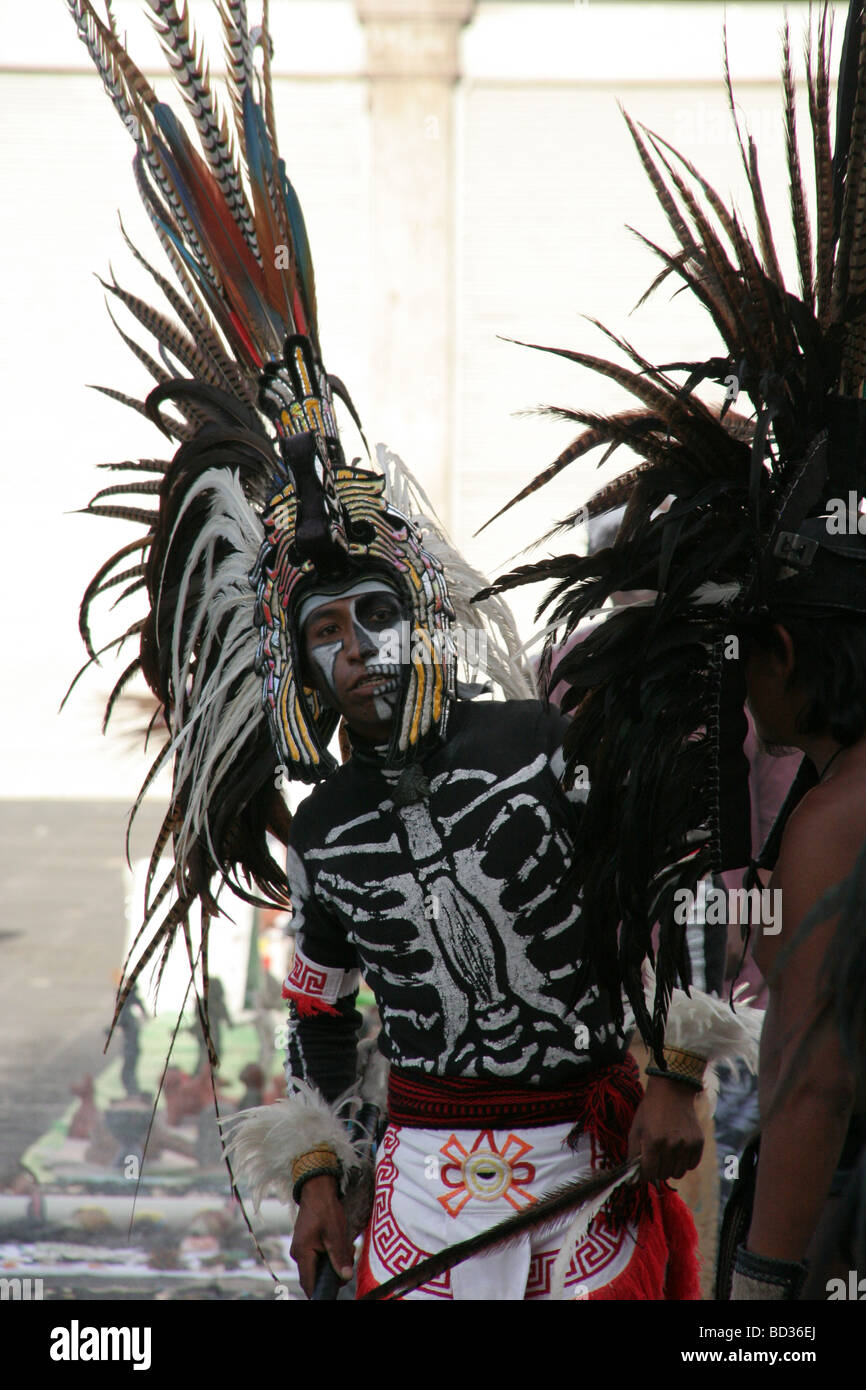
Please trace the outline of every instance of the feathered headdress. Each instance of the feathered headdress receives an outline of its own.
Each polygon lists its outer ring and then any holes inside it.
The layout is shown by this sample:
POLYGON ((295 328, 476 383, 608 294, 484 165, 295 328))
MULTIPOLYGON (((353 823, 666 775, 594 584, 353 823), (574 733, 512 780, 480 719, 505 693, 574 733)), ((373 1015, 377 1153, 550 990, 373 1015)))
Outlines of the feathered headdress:
POLYGON ((538 580, 556 581, 542 605, 551 627, 541 673, 548 675, 558 645, 616 591, 651 590, 655 601, 612 609, 604 622, 556 664, 555 678, 571 685, 563 706, 575 712, 566 743, 568 777, 584 765, 591 785, 577 855, 588 950, 615 1002, 623 980, 641 1032, 658 1050, 672 987, 689 974, 684 927, 675 921, 673 894, 711 872, 749 862, 744 701, 738 638, 758 619, 794 614, 866 613, 866 537, 830 524, 838 500, 863 497, 866 459, 866 39, 861 4, 851 4, 842 62, 835 147, 831 148, 828 9, 824 7, 807 45, 807 92, 816 185, 816 218, 812 231, 796 133, 795 89, 787 30, 784 37, 783 74, 788 170, 800 293, 785 287, 762 187, 755 141, 740 134, 726 61, 727 90, 757 224, 757 240, 687 158, 626 115, 627 126, 677 243, 671 251, 647 242, 663 264, 653 289, 672 274, 680 278, 711 315, 722 349, 705 361, 654 365, 622 339, 606 334, 631 362, 630 367, 577 351, 549 349, 622 385, 635 400, 631 407, 607 418, 585 409, 554 412, 583 426, 568 447, 509 506, 600 445, 631 448, 641 463, 595 495, 581 513, 593 517, 627 504, 614 544, 587 557, 572 555, 520 567, 496 582, 495 591, 538 580), (640 970, 658 921, 657 992, 652 1019, 640 991, 640 970), (727 387, 727 401, 714 409, 694 389, 707 380, 727 387))
MULTIPOLYGON (((196 898, 201 902, 204 979, 208 920, 217 909, 211 886, 217 875, 249 900, 283 898, 286 879, 267 848, 267 830, 286 834, 288 814, 276 788, 282 775, 315 782, 336 766, 327 749, 337 718, 303 677, 297 618, 299 602, 318 586, 381 574, 402 597, 411 642, 390 752, 391 765, 408 764, 444 729, 457 671, 452 602, 440 558, 445 540, 429 517, 415 520, 394 503, 395 488, 412 501, 412 485, 393 458, 384 472, 345 463, 337 431, 333 401, 340 399, 361 428, 344 386, 321 365, 312 261, 300 205, 278 152, 271 85, 267 0, 254 46, 243 0, 221 0, 230 117, 212 87, 185 5, 168 0, 148 0, 198 142, 157 95, 121 43, 109 2, 104 21, 88 0, 68 0, 81 37, 137 149, 133 167, 141 198, 178 282, 179 290, 132 248, 163 292, 176 321, 112 283, 106 287, 156 340, 161 361, 121 334, 158 383, 144 402, 109 391, 150 418, 180 446, 170 464, 151 459, 111 466, 134 471, 133 481, 102 489, 86 510, 139 522, 147 529, 103 564, 84 594, 79 625, 92 662, 97 659, 88 627, 91 605, 109 589, 124 583, 123 597, 145 588, 150 610, 102 652, 139 636, 141 649, 114 687, 105 717, 139 668, 157 697, 169 731, 138 800, 162 767, 173 766, 173 798, 151 858, 143 933, 173 890, 178 900, 151 935, 118 995, 118 1013, 141 970, 158 950, 165 960, 176 930, 182 926, 193 961, 187 917, 196 898), (172 848, 175 863, 158 888, 153 887, 161 855, 172 848), (126 504, 128 494, 159 497, 157 510, 126 504)), ((531 680, 515 651, 506 610, 501 604, 485 625, 490 648, 500 650, 500 675, 513 693, 531 694, 531 680)), ((482 577, 465 570, 456 587, 473 591, 482 577)))

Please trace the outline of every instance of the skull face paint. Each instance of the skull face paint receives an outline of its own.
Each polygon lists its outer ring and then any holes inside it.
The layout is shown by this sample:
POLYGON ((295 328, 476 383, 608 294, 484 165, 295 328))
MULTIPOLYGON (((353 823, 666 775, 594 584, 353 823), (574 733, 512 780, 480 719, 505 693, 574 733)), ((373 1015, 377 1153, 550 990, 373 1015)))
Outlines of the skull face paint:
POLYGON ((393 646, 393 638, 405 616, 404 609, 396 593, 382 580, 362 580, 339 593, 310 595, 300 609, 300 624, 309 658, 321 677, 320 692, 349 717, 354 707, 363 702, 371 702, 376 719, 384 723, 394 718, 402 686, 401 665, 382 660, 383 645, 393 646), (338 675, 337 664, 341 652, 346 657, 338 675))

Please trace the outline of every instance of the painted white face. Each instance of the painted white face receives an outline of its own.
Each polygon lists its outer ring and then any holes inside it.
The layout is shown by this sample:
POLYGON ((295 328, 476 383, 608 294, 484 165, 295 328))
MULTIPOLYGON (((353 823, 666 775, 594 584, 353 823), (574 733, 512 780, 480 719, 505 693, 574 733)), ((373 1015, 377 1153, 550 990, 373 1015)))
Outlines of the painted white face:
POLYGON ((382 659, 383 647, 394 650, 394 635, 399 632, 404 613, 398 595, 380 581, 361 581, 341 595, 312 595, 303 606, 300 617, 302 634, 309 657, 321 674, 323 693, 327 692, 337 707, 346 712, 346 705, 362 700, 371 701, 377 719, 384 722, 393 718, 401 691, 402 673, 400 665, 382 659), (351 667, 337 661, 341 653, 352 658, 351 667))

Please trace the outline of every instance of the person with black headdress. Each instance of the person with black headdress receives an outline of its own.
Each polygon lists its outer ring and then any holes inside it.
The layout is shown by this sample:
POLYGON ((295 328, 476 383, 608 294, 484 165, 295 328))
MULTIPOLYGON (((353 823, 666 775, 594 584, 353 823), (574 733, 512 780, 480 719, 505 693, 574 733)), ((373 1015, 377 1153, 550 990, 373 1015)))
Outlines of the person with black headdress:
MULTIPOLYGON (((829 605, 820 623, 807 613, 786 623, 784 617, 752 640, 747 669, 749 696, 759 735, 769 744, 803 749, 814 784, 790 811, 778 843, 778 854, 767 891, 777 894, 783 914, 778 934, 756 930, 755 959, 769 985, 769 1004, 762 1038, 759 1090, 762 1124, 752 1212, 745 1246, 740 1247, 733 1279, 733 1297, 767 1297, 799 1292, 829 1197, 837 1194, 866 1137, 866 1096, 857 1094, 856 1069, 844 1050, 837 1019, 828 1004, 830 994, 824 966, 839 925, 837 914, 826 916, 804 935, 797 930, 826 893, 849 878, 866 843, 866 618, 841 614, 829 605)), ((811 596, 817 599, 822 577, 818 558, 811 596)))
POLYGON ((643 607, 619 609, 557 664, 551 678, 569 683, 561 705, 575 712, 565 740, 566 774, 588 768, 590 785, 576 864, 602 982, 620 976, 661 1065, 666 997, 690 973, 681 912, 703 876, 745 864, 749 857, 744 696, 766 738, 804 751, 802 767, 758 864, 774 876, 750 880, 757 959, 767 971, 771 1000, 762 1056, 762 1148, 742 1178, 723 1232, 718 1289, 725 1298, 796 1299, 837 1165, 850 1161, 863 1137, 856 1077, 864 1075, 864 968, 850 943, 862 941, 866 839, 866 401, 866 40, 862 3, 851 3, 842 58, 835 144, 831 140, 828 8, 822 7, 807 48, 808 104, 815 164, 817 214, 813 239, 796 133, 795 86, 786 29, 783 64, 788 169, 800 294, 784 284, 752 139, 743 140, 727 72, 730 104, 756 217, 756 243, 699 170, 663 139, 625 118, 677 243, 672 251, 652 245, 663 266, 658 282, 677 275, 708 311, 723 346, 712 358, 657 366, 611 334, 634 368, 576 351, 561 354, 620 383, 637 401, 607 418, 585 408, 568 413, 584 430, 524 495, 597 445, 628 446, 641 462, 579 509, 581 520, 626 504, 614 544, 595 556, 548 559, 502 578, 495 590, 550 577, 555 579, 548 655, 617 589, 649 588, 656 599, 643 607), (642 1007, 640 975, 660 922, 653 1018, 642 1007), (696 388, 713 380, 726 391, 721 406, 708 405, 696 388))

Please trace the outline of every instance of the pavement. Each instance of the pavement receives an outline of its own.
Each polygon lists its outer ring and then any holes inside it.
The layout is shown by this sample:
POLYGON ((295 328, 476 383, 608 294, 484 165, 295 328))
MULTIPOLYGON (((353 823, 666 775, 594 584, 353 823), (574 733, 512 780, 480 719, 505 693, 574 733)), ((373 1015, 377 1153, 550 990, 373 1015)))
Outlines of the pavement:
MULTIPOLYGON (((125 921, 124 842, 128 806, 114 802, 0 801, 0 1261, 5 1296, 7 1279, 39 1281, 39 1297, 97 1299, 234 1298, 297 1298, 300 1292, 288 1253, 287 1209, 271 1202, 255 1228, 279 1282, 276 1286, 255 1251, 230 1192, 211 1109, 167 1127, 164 1100, 148 1148, 133 1209, 128 1150, 142 1117, 128 1113, 120 1078, 122 1036, 118 1033, 106 1057, 103 1050, 124 950, 125 921), (71 1089, 92 1075, 97 1119, 89 1139, 70 1137, 69 1124, 80 1103, 71 1089)), ((250 1016, 225 1032, 223 1047, 224 1111, 236 1107, 242 1090, 238 1078, 245 1062, 258 1059, 259 1039, 250 1016)), ((142 1090, 154 1094, 174 1022, 162 1015, 142 1026, 137 1081, 142 1090)), ((137 823, 132 852, 146 853, 162 820, 157 808, 145 806, 137 823)), ((189 1074, 197 1066, 198 1044, 182 1029, 171 1062, 189 1074)))
MULTIPOLYGON (((0 1188, 14 1178, 22 1154, 69 1106, 71 1084, 104 1068, 105 1030, 112 1017, 116 974, 122 965, 124 934, 124 838, 129 807, 123 802, 0 801, 0 1188)), ((135 841, 141 853, 153 841, 161 820, 160 809, 146 804, 136 822, 135 841)))

